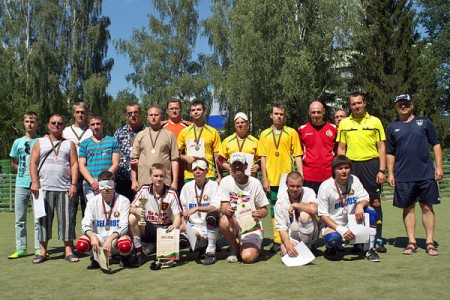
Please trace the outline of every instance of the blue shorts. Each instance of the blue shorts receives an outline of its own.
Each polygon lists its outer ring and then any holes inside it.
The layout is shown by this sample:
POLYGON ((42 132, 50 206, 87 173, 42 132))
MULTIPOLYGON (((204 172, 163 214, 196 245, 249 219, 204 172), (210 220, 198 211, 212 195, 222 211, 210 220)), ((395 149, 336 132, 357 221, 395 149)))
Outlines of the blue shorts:
POLYGON ((393 204, 396 207, 401 208, 405 208, 409 207, 417 202, 432 205, 440 203, 440 199, 438 187, 436 182, 433 178, 428 180, 409 182, 395 182, 395 190, 393 204))

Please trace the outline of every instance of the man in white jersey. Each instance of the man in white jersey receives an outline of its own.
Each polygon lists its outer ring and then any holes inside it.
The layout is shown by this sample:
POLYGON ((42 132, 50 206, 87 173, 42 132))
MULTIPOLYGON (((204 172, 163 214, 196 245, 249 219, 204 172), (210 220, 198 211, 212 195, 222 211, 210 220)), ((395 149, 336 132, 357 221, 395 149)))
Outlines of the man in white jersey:
MULTIPOLYGON (((351 174, 351 162, 345 155, 339 155, 332 160, 332 177, 323 182, 320 187, 317 199, 318 201, 318 212, 321 222, 325 224, 321 231, 326 244, 325 256, 333 259, 336 255, 337 247, 354 239, 355 235, 348 227, 348 215, 354 214, 357 222, 362 222, 364 218, 365 207, 369 205, 369 196, 358 178, 351 174)), ((379 258, 373 247, 367 252, 366 256, 371 261, 379 261, 379 258)))
MULTIPOLYGON (((87 121, 89 113, 89 108, 85 102, 76 102, 72 107, 72 114, 74 118, 74 123, 70 126, 65 127, 63 131, 63 137, 68 140, 72 141, 75 145, 78 153, 81 142, 86 139, 90 138, 93 134, 91 130, 88 125, 87 121)), ((76 227, 76 217, 78 209, 78 205, 80 204, 82 216, 84 217, 84 212, 86 208, 86 201, 82 186, 83 178, 79 173, 77 188, 77 194, 74 198, 74 201, 72 202, 74 209, 72 210, 73 214, 72 218, 75 224, 74 226, 76 227)))
POLYGON ((263 231, 261 219, 267 215, 268 211, 267 207, 269 203, 260 181, 253 177, 249 177, 245 173, 247 165, 245 154, 238 152, 231 154, 230 161, 232 174, 227 176, 222 179, 217 193, 213 202, 220 201, 222 216, 220 220, 220 228, 221 232, 231 246, 230 254, 227 259, 228 262, 233 263, 238 262, 238 253, 244 263, 254 263, 260 254, 263 237, 263 231), (237 243, 236 238, 240 238, 240 245, 237 243), (252 226, 245 226, 243 229, 244 224, 252 226))
POLYGON ((155 245, 156 241, 156 233, 158 228, 165 228, 169 231, 180 228, 181 223, 180 208, 176 192, 163 183, 166 176, 164 164, 159 163, 155 163, 150 169, 151 184, 142 186, 136 195, 131 205, 129 218, 130 228, 133 237, 133 241, 136 252, 135 266, 141 266, 145 261, 145 257, 143 251, 141 241, 155 245), (145 208, 140 208, 140 198, 146 199, 145 208), (146 225, 141 227, 138 223, 141 218, 145 218, 146 225))
POLYGON ((39 231, 40 253, 32 262, 36 264, 41 263, 47 260, 47 248, 48 242, 52 237, 52 226, 54 211, 56 208, 58 219, 59 239, 64 241, 65 249, 65 259, 69 262, 79 262, 78 257, 74 255, 72 249, 75 232, 72 209, 73 211, 72 199, 76 196, 78 177, 78 164, 76 148, 74 143, 63 139, 62 133, 64 124, 62 116, 56 114, 51 116, 48 125, 49 135, 38 139, 33 148, 30 159, 30 173, 32 181, 30 188, 32 193, 38 198, 40 193, 43 193, 46 216, 39 219, 39 231))
POLYGON ((298 171, 293 171, 288 174, 286 179, 287 191, 283 191, 278 194, 278 198, 275 207, 275 225, 280 234, 282 242, 281 247, 281 255, 288 254, 293 257, 298 256, 298 252, 295 248, 297 244, 302 240, 309 249, 314 244, 318 236, 318 227, 316 219, 317 209, 317 201, 314 189, 303 186, 303 177, 298 171))
POLYGON ((219 186, 215 181, 205 178, 208 171, 208 164, 206 160, 202 158, 196 158, 192 164, 192 170, 195 180, 187 183, 183 186, 180 196, 180 200, 183 210, 183 217, 192 228, 197 237, 196 248, 203 249, 207 243, 207 246, 205 254, 204 265, 210 265, 216 263, 215 251, 216 253, 216 243, 219 233, 219 214, 220 202, 213 202, 214 196, 219 186))
MULTIPOLYGON (((127 235, 130 204, 129 199, 115 192, 115 177, 113 173, 109 171, 104 171, 98 175, 100 193, 91 198, 87 205, 85 216, 82 221, 82 229, 83 235, 77 240, 76 249, 81 253, 85 253, 92 250, 98 253, 102 246, 110 255, 120 254, 122 266, 127 266, 129 261, 129 255, 132 249, 132 245, 131 238, 127 235)), ((94 269, 99 268, 99 264, 91 257, 91 265, 88 269, 94 269)))

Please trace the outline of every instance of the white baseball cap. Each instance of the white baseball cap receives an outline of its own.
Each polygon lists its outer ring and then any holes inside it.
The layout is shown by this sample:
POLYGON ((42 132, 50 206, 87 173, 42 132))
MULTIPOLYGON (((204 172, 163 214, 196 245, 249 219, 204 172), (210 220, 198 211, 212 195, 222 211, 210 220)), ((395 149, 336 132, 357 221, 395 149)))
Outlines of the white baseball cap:
POLYGON ((246 163, 246 159, 244 154, 241 152, 235 152, 237 153, 233 153, 230 157, 230 163, 233 164, 235 162, 242 162, 240 163, 244 164, 246 163))
POLYGON ((208 169, 208 165, 206 161, 202 159, 196 159, 192 164, 192 170, 193 170, 198 167, 199 168, 203 170, 207 170, 208 169))
POLYGON ((242 118, 244 121, 248 121, 248 116, 246 114, 242 112, 239 112, 235 115, 234 120, 235 122, 238 118, 242 118))

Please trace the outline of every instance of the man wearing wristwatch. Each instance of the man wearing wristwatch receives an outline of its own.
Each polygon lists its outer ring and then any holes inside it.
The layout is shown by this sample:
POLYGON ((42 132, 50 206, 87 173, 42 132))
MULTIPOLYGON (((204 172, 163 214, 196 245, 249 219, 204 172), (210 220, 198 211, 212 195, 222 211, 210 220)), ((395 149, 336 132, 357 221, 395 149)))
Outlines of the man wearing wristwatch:
POLYGON ((346 155, 352 162, 352 174, 359 178, 370 197, 370 206, 376 210, 377 219, 376 248, 377 252, 383 253, 387 251, 383 244, 382 235, 382 214, 380 193, 382 184, 386 181, 386 163, 385 132, 381 121, 376 117, 370 115, 365 111, 366 103, 363 93, 358 92, 350 94, 349 101, 349 105, 351 112, 350 116, 342 120, 339 125, 337 140, 339 142, 338 149, 338 155, 346 155))

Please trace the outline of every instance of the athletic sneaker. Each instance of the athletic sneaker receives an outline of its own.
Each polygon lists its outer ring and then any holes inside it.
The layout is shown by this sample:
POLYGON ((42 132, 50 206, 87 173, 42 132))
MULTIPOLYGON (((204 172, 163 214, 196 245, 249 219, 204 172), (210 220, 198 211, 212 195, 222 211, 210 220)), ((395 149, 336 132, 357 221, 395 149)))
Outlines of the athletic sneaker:
POLYGON ((27 250, 25 249, 22 249, 18 250, 12 254, 7 257, 10 259, 16 259, 18 258, 27 256, 27 250))
POLYGON ((86 268, 89 269, 99 269, 100 267, 99 263, 96 261, 92 259, 91 262, 91 264, 86 268))
POLYGON ((337 253, 336 248, 334 247, 326 247, 326 250, 324 252, 324 256, 327 258, 335 258, 337 253))
POLYGON ((274 242, 272 245, 272 246, 269 251, 273 253, 278 253, 281 249, 281 244, 277 243, 274 242))
POLYGON ((131 265, 131 256, 130 254, 125 256, 121 255, 120 256, 120 264, 119 262, 120 267, 125 268, 130 267, 131 265))
POLYGON ((367 259, 372 262, 379 262, 380 260, 379 256, 378 255, 375 250, 375 248, 371 248, 371 249, 367 251, 366 256, 367 259))
POLYGON ((149 256, 154 253, 156 253, 156 243, 142 243, 142 248, 144 255, 149 256))
POLYGON ((135 267, 139 267, 145 263, 145 256, 143 252, 137 252, 135 255, 134 260, 132 266, 135 267))
POLYGON ((239 249, 233 248, 230 250, 230 254, 227 258, 227 262, 231 263, 235 263, 238 262, 238 256, 237 258, 238 250, 239 249))
POLYGON ((203 262, 203 265, 211 265, 215 263, 216 261, 216 257, 213 255, 211 255, 205 254, 205 258, 203 262))
POLYGON ((363 245, 361 244, 353 244, 355 245, 351 248, 350 252, 353 254, 357 254, 363 251, 362 249, 363 245))
POLYGON ((387 250, 382 241, 383 240, 378 240, 377 239, 375 248, 378 253, 386 253, 387 251, 387 250))

